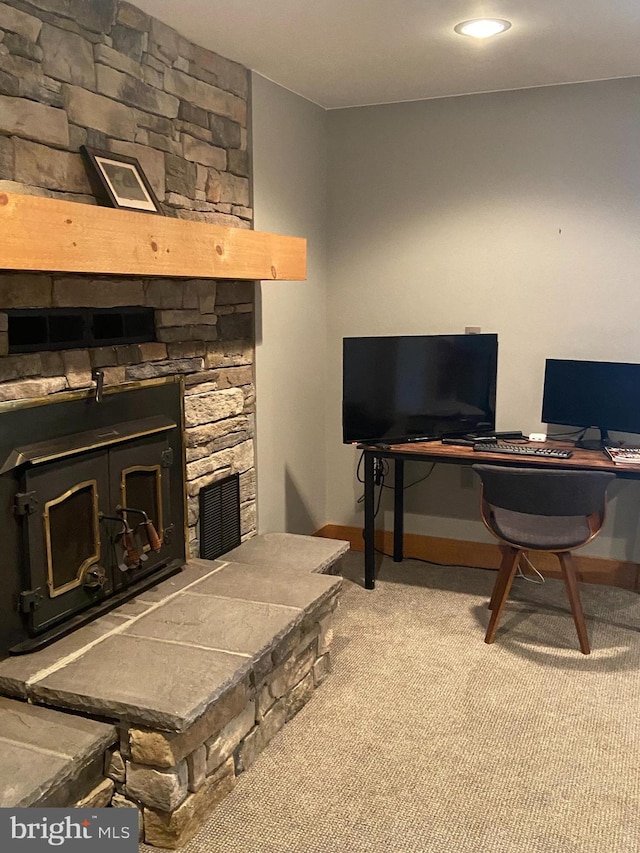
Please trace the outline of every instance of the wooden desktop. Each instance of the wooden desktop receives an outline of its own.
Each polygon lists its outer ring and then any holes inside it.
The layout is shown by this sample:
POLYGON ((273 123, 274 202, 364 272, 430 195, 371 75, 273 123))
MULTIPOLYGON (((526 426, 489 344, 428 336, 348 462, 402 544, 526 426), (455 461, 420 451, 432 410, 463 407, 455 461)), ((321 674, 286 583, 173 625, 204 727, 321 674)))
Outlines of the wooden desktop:
POLYGON ((473 447, 444 444, 439 441, 393 444, 387 448, 364 444, 358 445, 364 454, 364 526, 365 588, 375 589, 375 463, 377 459, 389 459, 394 461, 394 504, 393 559, 396 563, 403 559, 404 513, 404 461, 465 465, 469 466, 476 463, 508 465, 519 467, 534 467, 609 471, 619 477, 635 479, 640 478, 640 465, 613 463, 604 451, 575 448, 566 442, 550 441, 534 446, 568 448, 572 449, 572 456, 568 458, 556 458, 516 455, 477 451, 473 447))

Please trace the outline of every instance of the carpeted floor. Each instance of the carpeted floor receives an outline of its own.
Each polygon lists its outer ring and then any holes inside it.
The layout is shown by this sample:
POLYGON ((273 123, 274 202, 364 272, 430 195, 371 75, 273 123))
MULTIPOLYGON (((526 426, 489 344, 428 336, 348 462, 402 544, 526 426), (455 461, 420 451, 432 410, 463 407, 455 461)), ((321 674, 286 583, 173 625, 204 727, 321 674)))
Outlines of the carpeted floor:
POLYGON ((440 567, 408 560, 398 566, 385 557, 374 592, 361 588, 362 555, 350 553, 345 562, 345 584, 334 643, 334 672, 300 713, 276 737, 184 852, 192 853, 462 853, 636 853, 640 845, 640 595, 604 586, 581 586, 593 652, 588 658, 580 653, 561 581, 550 581, 541 586, 518 580, 494 645, 482 642, 489 614, 486 605, 495 574, 477 569, 440 567))

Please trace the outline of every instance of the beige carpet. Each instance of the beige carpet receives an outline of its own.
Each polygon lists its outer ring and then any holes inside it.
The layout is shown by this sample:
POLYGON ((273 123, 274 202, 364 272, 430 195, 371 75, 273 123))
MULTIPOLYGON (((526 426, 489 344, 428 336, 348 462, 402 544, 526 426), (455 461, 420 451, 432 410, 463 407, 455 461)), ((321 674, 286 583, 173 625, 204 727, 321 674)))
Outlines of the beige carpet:
POLYGON ((349 555, 334 648, 334 672, 299 715, 281 731, 185 851, 189 853, 304 853, 573 853, 636 853, 640 847, 640 595, 599 585, 581 587, 593 652, 588 658, 580 654, 561 582, 549 581, 542 587, 518 581, 494 646, 482 642, 488 616, 486 605, 494 574, 477 569, 439 567, 408 560, 399 566, 384 558, 375 592, 361 587, 362 554, 349 555))

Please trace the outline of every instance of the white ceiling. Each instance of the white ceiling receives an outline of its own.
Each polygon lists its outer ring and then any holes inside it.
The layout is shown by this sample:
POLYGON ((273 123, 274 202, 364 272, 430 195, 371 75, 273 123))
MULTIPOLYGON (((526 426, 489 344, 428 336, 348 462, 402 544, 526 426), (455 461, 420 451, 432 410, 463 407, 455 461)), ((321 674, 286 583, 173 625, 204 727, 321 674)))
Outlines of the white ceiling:
POLYGON ((640 0, 131 0, 135 5, 177 29, 186 38, 236 61, 309 100, 328 109, 622 77, 640 76, 640 0), (453 32, 455 23, 480 16, 507 18, 513 23, 510 31, 481 42, 453 32))

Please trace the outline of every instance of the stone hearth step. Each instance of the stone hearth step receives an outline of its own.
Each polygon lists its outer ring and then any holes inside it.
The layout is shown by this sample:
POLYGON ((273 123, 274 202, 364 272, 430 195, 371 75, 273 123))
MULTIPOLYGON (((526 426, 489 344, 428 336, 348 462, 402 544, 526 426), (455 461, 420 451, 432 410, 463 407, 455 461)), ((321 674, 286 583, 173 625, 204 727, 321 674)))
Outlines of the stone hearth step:
POLYGON ((182 572, 93 623, 41 651, 0 661, 0 692, 50 706, 171 731, 185 730, 209 707, 251 674, 265 667, 274 648, 296 632, 308 612, 318 609, 326 599, 336 595, 341 583, 340 577, 305 573, 295 569, 193 559, 182 572))
POLYGON ((336 568, 339 560, 349 549, 349 543, 342 540, 334 540, 317 537, 286 533, 268 533, 254 536, 224 555, 224 559, 240 563, 246 563, 258 566, 287 567, 301 572, 328 573, 336 568))
POLYGON ((71 805, 103 806, 110 802, 114 786, 112 780, 105 780, 103 775, 106 751, 118 741, 117 730, 110 725, 14 700, 0 697, 0 808, 15 807, 59 807, 71 805))
MULTIPOLYGON (((160 847, 177 848, 196 832, 209 810, 233 788, 237 775, 248 769, 271 739, 302 707, 330 671, 331 622, 343 578, 331 574, 349 543, 289 534, 268 534, 252 538, 217 561, 190 559, 183 571, 43 650, 0 661, 0 693, 33 703, 2 700, 18 707, 71 720, 81 734, 85 725, 105 725, 85 719, 86 715, 114 722, 119 742, 107 750, 102 786, 112 786, 112 806, 138 808, 145 842, 160 847)), ((70 797, 59 805, 76 805, 78 801, 70 797)), ((107 725, 110 743, 114 741, 114 729, 107 725)))

